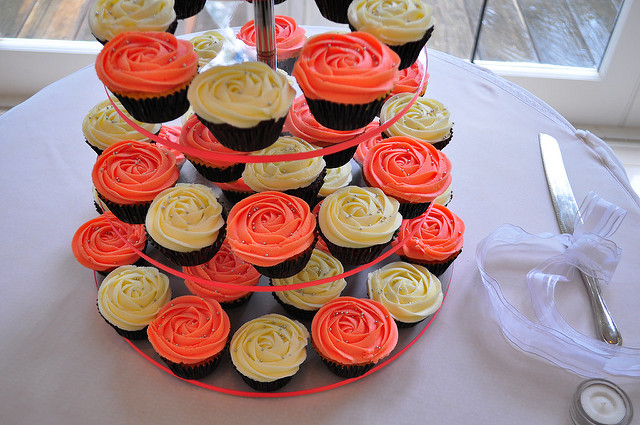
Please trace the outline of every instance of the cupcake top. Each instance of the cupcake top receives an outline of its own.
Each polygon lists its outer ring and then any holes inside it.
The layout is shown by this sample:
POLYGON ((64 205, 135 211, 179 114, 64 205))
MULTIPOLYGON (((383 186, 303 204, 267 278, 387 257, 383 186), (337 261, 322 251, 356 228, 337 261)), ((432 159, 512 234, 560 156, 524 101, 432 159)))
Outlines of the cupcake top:
MULTIPOLYGON (((226 238, 220 249, 212 259, 205 263, 200 265, 188 267, 183 267, 183 273, 192 276, 211 281, 241 285, 257 285, 261 275, 254 267, 237 256, 231 249, 226 238)), ((231 302, 250 293, 242 290, 217 287, 213 284, 209 285, 205 285, 189 279, 185 279, 185 285, 190 292, 195 295, 207 298, 212 298, 221 303, 231 302)))
POLYGON ((119 34, 106 44, 98 55, 95 65, 97 76, 113 93, 139 93, 163 95, 186 87, 196 74, 198 65, 198 57, 189 41, 178 39, 171 34, 163 32, 145 32, 133 31, 119 34))
POLYGON ((370 298, 380 302, 387 308, 394 319, 404 323, 416 323, 435 313, 442 303, 443 295, 440 280, 423 266, 398 261, 386 265, 368 274, 367 287, 370 298))
POLYGON ((231 360, 238 371, 243 375, 255 381, 262 382, 270 382, 294 375, 306 358, 306 347, 308 343, 309 331, 299 322, 278 314, 268 314, 244 323, 235 333, 231 340, 230 348, 231 360))
POLYGON ((107 275, 101 284, 98 291, 97 305, 101 315, 110 323, 118 328, 128 331, 136 331, 145 328, 156 316, 161 308, 171 300, 171 290, 168 276, 162 273, 156 267, 138 267, 131 265, 126 265, 117 268, 107 275))
MULTIPOLYGON (((320 156, 300 160, 246 164, 242 177, 243 181, 253 190, 257 192, 273 190, 282 191, 309 186, 325 168, 325 160, 320 156)), ((318 149, 300 138, 289 136, 281 136, 270 146, 254 153, 261 156, 295 153, 308 152, 318 149)))
POLYGON ((320 197, 325 197, 339 189, 348 186, 352 180, 352 167, 350 161, 342 166, 335 168, 327 169, 324 179, 324 183, 320 189, 319 194, 320 197))
POLYGON ((310 111, 305 96, 298 96, 294 101, 285 122, 284 130, 290 133, 294 136, 301 138, 314 145, 322 147, 350 140, 362 133, 364 129, 359 129, 347 131, 341 131, 328 128, 318 123, 310 111))
MULTIPOLYGON (((445 261, 458 252, 462 250, 465 225, 461 219, 447 208, 438 204, 433 204, 427 218, 411 239, 406 242, 396 253, 411 259, 434 261, 445 261)), ((403 221, 397 241, 401 241, 410 234, 423 218, 424 214, 416 218, 403 221)))
MULTIPOLYGON (((149 142, 149 138, 141 133, 126 122, 116 110, 108 99, 106 99, 93 106, 83 120, 82 125, 82 129, 84 136, 89 143, 100 150, 104 150, 116 142, 126 140, 135 140, 149 142)), ((120 111, 137 125, 147 131, 153 134, 157 134, 161 128, 161 124, 145 123, 133 119, 120 103, 118 99, 112 98, 113 102, 120 111)))
POLYGON ((205 185, 190 183, 178 183, 175 187, 169 188, 160 193, 153 201, 146 215, 145 226, 148 233, 154 241, 166 248, 180 252, 189 252, 198 250, 211 245, 217 240, 220 230, 225 224, 222 214, 223 208, 213 190, 205 185))
POLYGON ((154 144, 136 141, 121 141, 104 150, 98 157, 92 171, 92 181, 97 191, 107 199, 120 204, 133 204, 150 202, 163 190, 174 185, 179 177, 179 170, 177 166, 175 156, 170 152, 154 144))
MULTIPOLYGON (((158 134, 158 137, 169 142, 178 144, 182 128, 181 126, 171 125, 162 125, 160 130, 158 134)), ((176 158, 176 162, 179 168, 179 170, 186 161, 185 155, 181 151, 162 145, 161 147, 168 150, 172 152, 176 158)))
POLYGON ((357 365, 377 362, 391 353, 398 341, 398 328, 386 307, 377 301, 350 297, 339 297, 327 303, 315 314, 311 326, 311 336, 313 345, 322 357, 344 365, 357 365))
POLYGON ((203 119, 216 124, 226 123, 239 128, 250 128, 262 121, 284 118, 288 112, 295 95, 295 91, 288 81, 286 74, 275 71, 264 63, 255 61, 249 61, 228 66, 215 66, 197 75, 192 82, 188 91, 188 98, 195 113, 203 119))
POLYGON ((408 137, 397 136, 384 139, 371 148, 364 158, 363 173, 366 182, 371 186, 380 188, 388 195, 392 196, 402 202, 418 203, 431 202, 451 184, 451 162, 445 155, 430 144, 408 137))
POLYGON ((119 266, 133 264, 141 257, 121 239, 123 238, 139 251, 143 251, 146 244, 146 237, 144 226, 129 224, 120 221, 109 211, 98 217, 88 221, 81 225, 74 234, 72 241, 72 251, 79 263, 88 268, 98 271, 104 271, 111 270, 119 266))
POLYGON ((227 237, 232 248, 239 257, 255 265, 267 267, 279 264, 290 258, 294 258, 307 250, 312 244, 316 236, 316 218, 310 211, 308 204, 301 199, 281 192, 270 191, 253 194, 235 204, 230 211, 227 221, 227 237))
MULTIPOLYGON (((189 117, 182 128, 179 141, 181 145, 201 150, 204 152, 224 153, 226 154, 237 153, 226 147, 221 145, 208 128, 199 121, 198 117, 194 114, 189 117)), ((202 157, 198 157, 191 154, 186 154, 190 159, 205 164, 222 167, 234 165, 235 162, 220 160, 214 160, 202 157)))
MULTIPOLYGON (((343 278, 334 281, 295 290, 279 291, 273 293, 284 302, 303 310, 311 311, 316 310, 331 300, 340 296, 347 283, 345 279, 343 278)), ((344 272, 344 268, 340 261, 335 258, 330 254, 314 248, 310 259, 304 269, 294 276, 282 279, 270 279, 274 286, 281 286, 299 283, 309 282, 341 274, 344 272)))
POLYGON ((321 203, 318 215, 319 226, 324 236, 335 245, 351 248, 361 248, 391 242, 403 219, 398 211, 399 207, 398 201, 385 195, 383 191, 377 188, 351 186, 347 186, 336 191, 325 198, 321 203))
POLYGON ((384 43, 391 45, 399 45, 419 40, 424 36, 426 31, 434 25, 434 19, 432 13, 432 7, 421 0, 353 0, 349 6, 347 13, 349 23, 358 31, 370 33, 384 43))
POLYGON ((451 201, 452 197, 452 184, 450 184, 441 195, 440 195, 433 201, 436 203, 445 206, 451 201))
POLYGON ((193 45, 194 50, 198 56, 198 66, 202 67, 209 63, 213 59, 222 51, 225 39, 223 35, 214 30, 204 31, 203 33, 193 37, 189 40, 193 45))
MULTIPOLYGON (((303 47, 306 40, 306 31, 301 27, 299 27, 294 19, 288 16, 280 15, 275 15, 275 27, 276 49, 277 59, 282 60, 297 56, 303 47)), ((242 26, 235 36, 249 46, 256 47, 256 39, 255 20, 250 20, 242 26)))
POLYGON ((173 299, 160 310, 155 320, 150 323, 147 330, 148 338, 155 351, 162 357, 174 363, 195 364, 216 356, 226 347, 230 332, 230 322, 228 316, 217 301, 190 295, 185 295, 173 299))
MULTIPOLYGON (((358 164, 362 165, 364 162, 364 158, 366 154, 372 146, 376 144, 382 140, 382 132, 378 132, 359 144, 354 155, 354 159, 358 164)), ((379 127, 379 122, 377 119, 365 127, 365 132, 372 130, 379 127)))
POLYGON ((91 5, 87 16, 90 29, 96 38, 102 41, 112 40, 118 34, 129 31, 150 31, 159 32, 167 30, 176 19, 174 8, 174 0, 95 0, 91 5))
POLYGON ((408 93, 415 94, 421 87, 421 85, 424 81, 424 85, 420 94, 424 94, 426 90, 429 77, 429 74, 424 75, 424 67, 420 61, 417 60, 410 66, 399 71, 399 78, 391 94, 392 95, 403 93, 408 93))
MULTIPOLYGON (((434 143, 445 140, 450 136, 453 124, 451 120, 449 110, 441 103, 433 99, 418 97, 405 114, 384 132, 389 136, 407 136, 434 143)), ((380 122, 382 124, 399 114, 402 109, 412 100, 414 94, 406 93, 403 93, 393 96, 386 100, 380 112, 380 122)))
POLYGON ((353 104, 367 104, 390 93, 397 79, 400 60, 397 54, 370 34, 361 32, 351 33, 325 33, 310 37, 302 51, 292 73, 307 99, 323 99, 338 103, 353 104))

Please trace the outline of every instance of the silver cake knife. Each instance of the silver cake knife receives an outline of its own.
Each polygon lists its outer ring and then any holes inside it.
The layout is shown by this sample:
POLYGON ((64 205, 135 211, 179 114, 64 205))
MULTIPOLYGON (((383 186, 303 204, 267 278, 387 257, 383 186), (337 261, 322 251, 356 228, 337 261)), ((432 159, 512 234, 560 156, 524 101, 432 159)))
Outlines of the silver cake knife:
MULTIPOLYGON (((540 132, 539 139, 542 159, 553 206, 561 232, 573 234, 575 220, 578 213, 578 206, 576 202, 566 173, 558 143, 552 136, 540 132)), ((580 272, 591 301, 597 333, 601 340, 614 345, 622 345, 622 338, 606 305, 599 289, 597 279, 580 272)))

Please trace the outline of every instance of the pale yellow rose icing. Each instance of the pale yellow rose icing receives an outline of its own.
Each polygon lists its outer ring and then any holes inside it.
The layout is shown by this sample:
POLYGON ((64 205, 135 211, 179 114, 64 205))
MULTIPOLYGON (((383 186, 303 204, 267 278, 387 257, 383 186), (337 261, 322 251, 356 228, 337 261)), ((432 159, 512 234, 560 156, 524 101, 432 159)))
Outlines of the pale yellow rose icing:
POLYGON ((278 314, 267 314, 245 323, 235 332, 231 340, 230 348, 231 360, 238 371, 245 376, 255 381, 262 382, 270 382, 294 375, 306 358, 306 347, 308 343, 309 331, 299 322, 278 314))
MULTIPOLYGON (((257 163, 246 164, 242 176, 243 182, 256 192, 273 190, 282 191, 309 186, 323 170, 326 164, 321 155, 316 157, 302 160, 257 163)), ((270 146, 254 154, 259 155, 274 155, 307 152, 319 149, 309 143, 297 137, 281 136, 270 146)))
POLYGON ((171 290, 168 276, 160 272, 154 267, 138 267, 130 265, 125 265, 117 268, 107 275, 99 287, 97 303, 100 313, 108 322, 121 329, 128 331, 136 331, 145 328, 156 316, 158 312, 171 298, 171 290))
POLYGON ((349 185, 352 180, 352 168, 351 163, 348 162, 342 166, 335 168, 327 169, 324 179, 324 182, 319 192, 319 197, 325 197, 334 192, 338 189, 349 185))
MULTIPOLYGON (((450 115, 450 111, 440 102, 433 99, 422 97, 418 97, 409 110, 384 132, 389 136, 407 136, 434 143, 447 139, 450 135, 453 124, 450 115)), ((413 94, 407 93, 402 93, 393 96, 386 100, 380 113, 380 123, 383 124, 399 114, 402 110, 413 98, 413 94)))
MULTIPOLYGON (((331 300, 340 296, 347 283, 344 278, 338 280, 295 290, 281 291, 276 291, 275 294, 284 302, 303 310, 313 311, 318 309, 331 300)), ((311 257, 304 269, 297 274, 291 277, 283 279, 272 279, 273 286, 280 286, 308 282, 338 275, 344 273, 344 268, 340 261, 331 255, 318 249, 314 249, 311 257)))
POLYGON ((100 40, 107 41, 119 34, 128 31, 165 31, 176 19, 174 8, 174 0, 96 0, 92 4, 88 13, 88 22, 92 33, 100 40))
POLYGON ((443 206, 445 206, 451 201, 452 197, 452 184, 450 184, 445 191, 434 200, 434 202, 443 206))
POLYGON ((193 44, 194 50, 197 54, 199 58, 198 63, 199 67, 205 66, 221 52, 224 44, 225 37, 217 31, 210 30, 191 38, 189 41, 193 44))
POLYGON ((205 120, 215 124, 226 123, 239 128, 250 128, 263 121, 282 118, 286 116, 295 96, 295 91, 284 74, 272 70, 269 66, 261 62, 249 61, 228 66, 215 66, 197 75, 192 81, 188 91, 188 98, 195 113, 205 120))
POLYGON ((211 245, 217 240, 220 230, 225 224, 222 215, 223 208, 214 191, 210 188, 200 184, 181 183, 160 193, 153 201, 146 216, 145 224, 147 232, 160 245, 171 250, 181 252, 189 252, 198 250, 211 245))
POLYGON ((351 248, 362 248, 390 242, 402 222, 402 215, 398 212, 399 206, 398 201, 385 195, 383 191, 377 188, 350 186, 336 190, 322 201, 318 215, 319 226, 324 236, 335 245, 351 248))
POLYGON ((424 36, 426 31, 434 25, 433 8, 421 0, 353 0, 350 5, 347 12, 349 22, 356 30, 370 33, 383 42, 390 45, 399 45, 419 40, 424 36))
POLYGON ((397 321, 405 323, 415 323, 435 313, 442 303, 443 297, 441 283, 438 278, 423 266, 397 261, 386 265, 368 274, 367 286, 369 297, 383 304, 397 321))
MULTIPOLYGON (((115 143, 119 141, 127 140, 150 141, 150 139, 139 131, 127 123, 119 114, 108 99, 106 99, 93 106, 83 120, 82 125, 82 131, 87 141, 98 149, 103 150, 115 143)), ((161 124, 145 123, 133 119, 115 97, 113 101, 119 111, 120 111, 137 125, 147 131, 153 134, 157 134, 161 128, 161 124)))

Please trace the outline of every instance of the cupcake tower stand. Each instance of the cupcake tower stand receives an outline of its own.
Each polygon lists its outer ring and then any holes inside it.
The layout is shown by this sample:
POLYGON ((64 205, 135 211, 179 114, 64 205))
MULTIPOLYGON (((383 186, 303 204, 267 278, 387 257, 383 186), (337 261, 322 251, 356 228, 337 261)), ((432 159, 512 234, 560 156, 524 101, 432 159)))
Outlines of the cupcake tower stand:
MULTIPOLYGON (((285 391, 267 392, 245 391, 247 385, 242 386, 240 377, 235 374, 232 365, 223 363, 211 375, 199 380, 184 380, 194 385, 227 394, 251 397, 278 397, 293 396, 314 393, 336 388, 361 379, 377 371, 394 361, 413 345, 422 336, 438 314, 439 309, 435 314, 415 327, 401 330, 397 346, 390 356, 365 374, 355 378, 341 379, 331 374, 323 365, 310 346, 307 349, 307 359, 294 379, 285 387, 285 391), (238 382, 238 389, 234 383, 238 382)), ((276 47, 274 13, 274 0, 253 0, 256 26, 256 53, 257 59, 276 69, 276 47)), ((216 154, 226 159, 239 162, 265 162, 301 159, 305 157, 326 155, 350 148, 384 130, 397 121, 417 99, 419 90, 410 102, 397 116, 375 130, 371 130, 351 140, 312 152, 265 157, 227 154, 216 154)), ((373 261, 346 271, 340 275, 309 282, 280 286, 277 290, 291 290, 304 288, 344 278, 349 278, 348 284, 342 295, 365 297, 366 275, 363 271, 377 268, 395 252, 395 248, 391 248, 373 261)), ((243 323, 259 315, 268 313, 276 303, 270 299, 260 305, 252 298, 244 307, 236 308, 228 312, 232 324, 243 323)), ((239 285, 203 280, 186 275, 139 251, 123 238, 126 244, 136 251, 146 260, 153 265, 180 279, 189 279, 216 288, 238 289, 239 285)), ((137 352, 151 363, 168 373, 172 373, 158 358, 148 344, 136 342, 123 338, 137 352)), ((185 148, 147 132, 134 123, 120 111, 118 112, 123 119, 143 134, 167 147, 180 150, 185 148)), ((274 286, 240 286, 243 291, 260 292, 275 292, 274 286)), ((453 270, 453 265, 441 278, 445 299, 449 288, 453 270)), ((172 281, 172 287, 176 296, 185 291, 181 286, 172 281)), ((425 62, 425 77, 428 64, 428 60, 425 47, 420 59, 425 62)), ((197 182, 201 177, 196 173, 184 179, 197 182)), ((361 174, 357 171, 353 182, 362 183, 361 174)), ((100 284, 95 272, 95 283, 100 284)), ((398 247, 402 245, 404 241, 399 241, 398 247)), ((413 232, 406 239, 412 238, 413 232)), ((428 217, 429 211, 423 217, 428 217)), ((415 226, 415 231, 421 226, 415 226)))

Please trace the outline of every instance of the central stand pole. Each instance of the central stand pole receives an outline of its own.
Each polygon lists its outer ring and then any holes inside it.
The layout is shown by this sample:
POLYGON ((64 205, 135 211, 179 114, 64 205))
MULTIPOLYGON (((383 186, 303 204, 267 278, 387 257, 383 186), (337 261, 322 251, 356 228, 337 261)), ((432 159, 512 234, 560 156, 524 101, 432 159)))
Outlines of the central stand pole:
POLYGON ((275 27, 274 0, 253 0, 254 10, 254 19, 256 35, 256 47, 257 59, 265 63, 275 70, 276 68, 276 38, 275 27))

